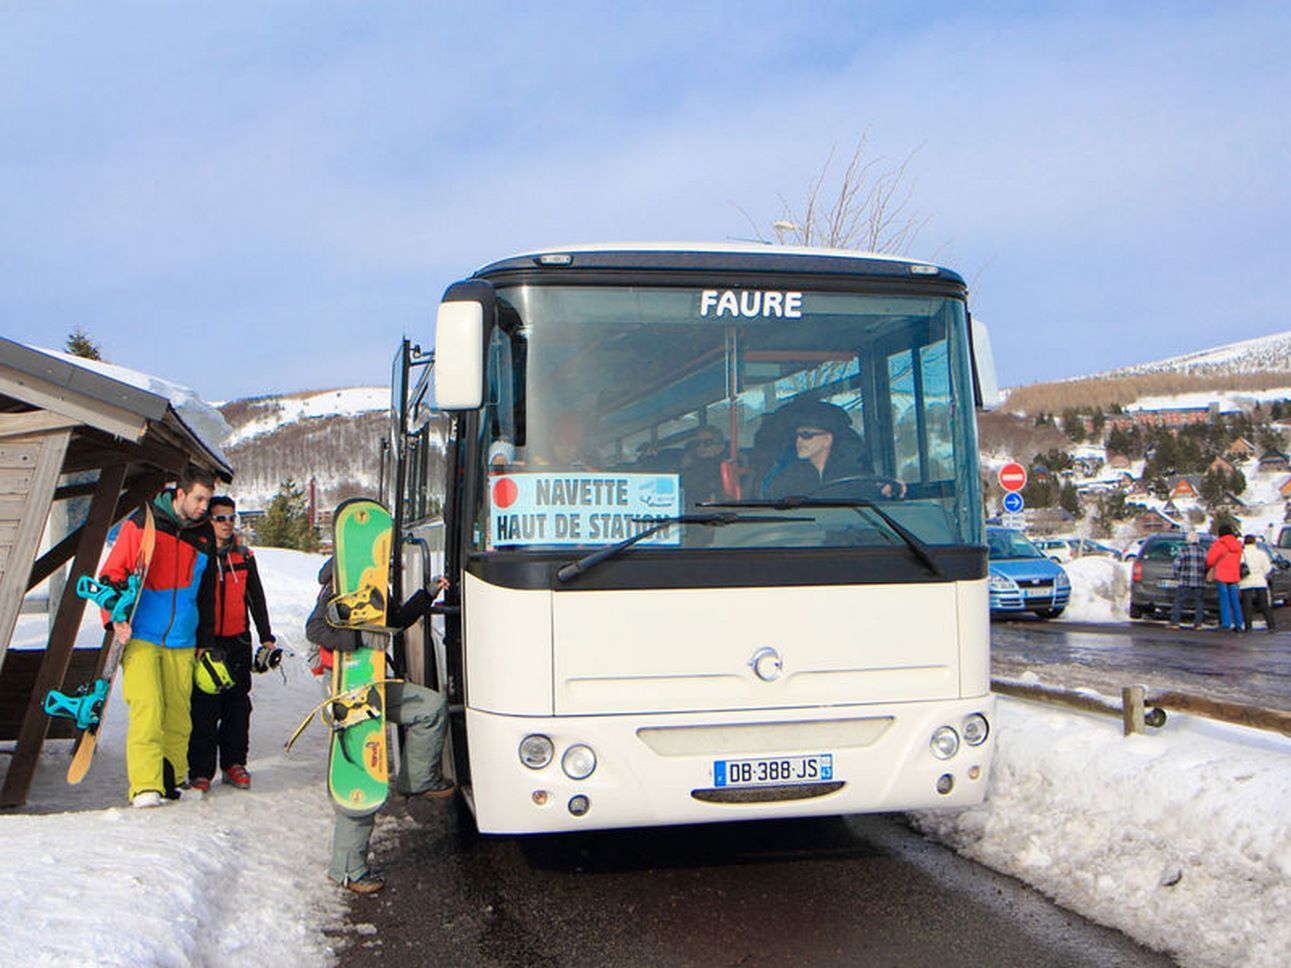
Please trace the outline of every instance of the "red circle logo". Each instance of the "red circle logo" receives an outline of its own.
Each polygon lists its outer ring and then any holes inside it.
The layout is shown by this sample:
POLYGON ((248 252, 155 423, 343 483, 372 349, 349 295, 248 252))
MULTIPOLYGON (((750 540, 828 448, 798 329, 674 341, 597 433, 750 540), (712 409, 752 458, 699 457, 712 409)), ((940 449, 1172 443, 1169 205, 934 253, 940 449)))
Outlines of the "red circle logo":
POLYGON ((494 483, 492 493, 493 506, 504 509, 512 505, 518 497, 518 487, 514 481, 507 477, 500 477, 494 483))

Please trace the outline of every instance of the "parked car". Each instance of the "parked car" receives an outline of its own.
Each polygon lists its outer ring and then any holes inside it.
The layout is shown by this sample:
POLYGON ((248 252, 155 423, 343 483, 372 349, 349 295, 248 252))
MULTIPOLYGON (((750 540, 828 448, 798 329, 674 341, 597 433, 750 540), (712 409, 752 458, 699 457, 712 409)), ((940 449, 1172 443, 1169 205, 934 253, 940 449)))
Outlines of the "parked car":
POLYGON ((992 614, 1015 614, 1031 611, 1044 620, 1058 617, 1068 604, 1071 588, 1069 578, 1062 567, 1050 559, 1020 531, 999 527, 987 527, 990 607, 992 614))
POLYGON ((1150 536, 1137 538, 1130 543, 1121 554, 1122 561, 1131 561, 1138 558, 1145 543, 1149 540, 1150 536))
MULTIPOLYGON (((1148 538, 1132 568, 1129 614, 1131 619, 1152 618, 1168 619, 1172 608, 1177 583, 1173 577, 1173 563, 1180 547, 1187 540, 1184 531, 1158 533, 1148 538)), ((1291 562, 1280 550, 1258 540, 1257 545, 1268 554, 1275 567, 1269 576, 1270 600, 1276 605, 1291 602, 1291 562)), ((1204 599, 1207 614, 1218 616, 1218 596, 1216 584, 1207 583, 1204 599)), ((1208 549, 1215 539, 1212 535, 1204 534, 1199 537, 1203 548, 1208 549)))
POLYGON ((1119 558, 1121 554, 1112 548, 1089 539, 1075 538, 1050 538, 1034 542, 1039 549, 1053 561, 1062 562, 1085 556, 1098 556, 1119 558))

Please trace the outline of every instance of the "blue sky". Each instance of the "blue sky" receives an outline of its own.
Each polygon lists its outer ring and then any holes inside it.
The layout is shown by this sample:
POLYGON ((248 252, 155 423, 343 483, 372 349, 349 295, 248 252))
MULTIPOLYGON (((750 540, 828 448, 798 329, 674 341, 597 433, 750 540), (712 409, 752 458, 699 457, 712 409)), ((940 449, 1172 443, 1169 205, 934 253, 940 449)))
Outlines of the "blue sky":
POLYGON ((447 284, 494 258, 545 245, 609 240, 746 238, 781 215, 781 196, 796 204, 834 146, 844 155, 865 134, 871 156, 895 163, 917 148, 908 171, 911 211, 928 219, 910 253, 956 267, 971 282, 973 311, 991 326, 1002 384, 1078 375, 1291 329, 1285 284, 1291 204, 1291 8, 1281 4, 799 3, 501 4, 280 2, 10 3, 0 4, 0 333, 55 348, 79 324, 112 361, 189 385, 208 399, 384 381, 401 335, 428 342, 436 304, 447 284))

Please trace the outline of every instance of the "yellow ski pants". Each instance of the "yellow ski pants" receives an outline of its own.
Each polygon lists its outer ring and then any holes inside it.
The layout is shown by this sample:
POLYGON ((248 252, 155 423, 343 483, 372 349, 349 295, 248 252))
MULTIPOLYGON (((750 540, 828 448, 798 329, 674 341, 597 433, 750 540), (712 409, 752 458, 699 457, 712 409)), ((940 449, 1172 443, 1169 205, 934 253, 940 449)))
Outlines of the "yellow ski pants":
POLYGON ((123 694, 129 708, 126 753, 130 799, 144 791, 166 792, 164 764, 170 762, 172 782, 179 783, 186 778, 188 745, 191 729, 191 699, 195 650, 167 648, 139 639, 133 639, 126 644, 121 661, 123 694))

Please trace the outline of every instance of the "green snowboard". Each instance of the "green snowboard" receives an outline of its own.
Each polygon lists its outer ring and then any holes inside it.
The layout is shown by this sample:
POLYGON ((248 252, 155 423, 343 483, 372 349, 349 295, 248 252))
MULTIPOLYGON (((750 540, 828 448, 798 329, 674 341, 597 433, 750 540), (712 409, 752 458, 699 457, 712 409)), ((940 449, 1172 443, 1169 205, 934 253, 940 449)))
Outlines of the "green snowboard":
MULTIPOLYGON (((385 707, 385 647, 388 636, 371 630, 362 632, 363 646, 350 653, 334 653, 331 719, 333 732, 328 770, 328 789, 335 803, 351 815, 364 816, 381 808, 388 794, 388 768, 385 707)), ((337 627, 353 629, 377 629, 385 627, 392 530, 391 513, 376 501, 351 498, 338 507, 333 520, 334 552, 334 597, 328 607, 327 621, 337 627)))

